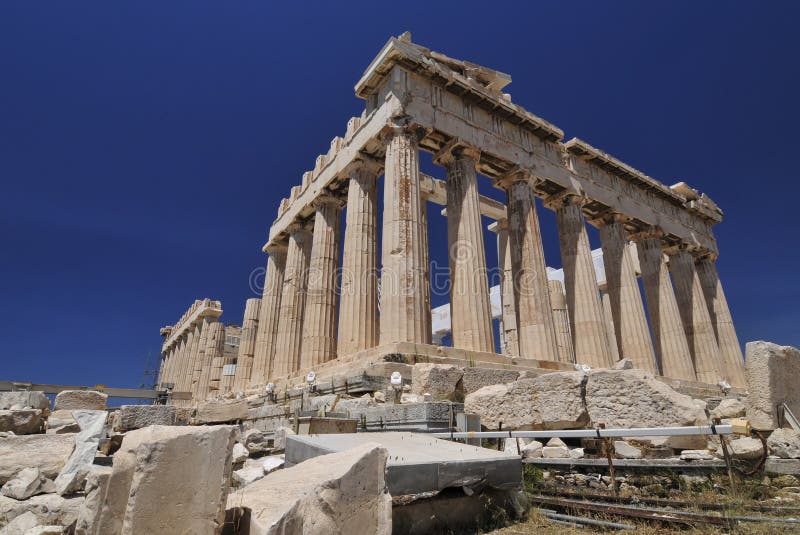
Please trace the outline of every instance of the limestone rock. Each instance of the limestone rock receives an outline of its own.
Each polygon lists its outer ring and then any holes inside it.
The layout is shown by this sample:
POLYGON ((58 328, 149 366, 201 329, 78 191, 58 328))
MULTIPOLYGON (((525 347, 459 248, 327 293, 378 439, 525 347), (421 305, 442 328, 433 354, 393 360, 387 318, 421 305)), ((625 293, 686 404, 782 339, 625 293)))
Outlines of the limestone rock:
POLYGON ((753 429, 770 430, 778 428, 777 407, 784 402, 794 414, 800 414, 800 388, 797 388, 797 379, 800 375, 800 350, 789 346, 780 346, 769 342, 758 341, 746 343, 745 375, 747 380, 748 394, 746 401, 746 415, 753 429))
POLYGON ((97 451, 99 443, 104 431, 107 414, 105 410, 74 410, 73 415, 81 428, 81 432, 75 436, 75 448, 67 462, 54 482, 58 494, 64 495, 73 493, 81 489, 97 451))
POLYGON ((340 399, 336 405, 336 413, 340 412, 348 414, 352 411, 361 411, 367 408, 374 407, 377 402, 368 394, 363 395, 365 396, 351 399, 340 399))
POLYGON ((542 457, 543 444, 539 441, 533 440, 528 444, 521 448, 521 452, 523 459, 530 458, 538 458, 542 457))
POLYGON ((42 431, 44 423, 42 419, 42 410, 36 409, 21 409, 17 410, 0 410, 0 431, 10 431, 17 435, 21 435, 39 433, 42 431))
POLYGON ((462 380, 464 373, 464 369, 453 365, 444 365, 428 363, 418 363, 412 367, 412 393, 419 395, 430 393, 434 400, 440 400, 459 401, 463 400, 463 385, 462 380))
POLYGON ((238 488, 242 488, 251 484, 265 476, 263 465, 259 460, 250 460, 248 459, 242 468, 232 472, 232 482, 234 487, 238 488))
POLYGON ((272 449, 264 434, 260 431, 256 429, 250 429, 245 434, 243 438, 243 443, 250 455, 258 455, 267 453, 272 449))
POLYGON ((411 393, 407 393, 403 392, 400 397, 400 403, 403 404, 420 403, 426 401, 426 396, 431 396, 428 393, 421 395, 411 393))
POLYGON ((635 440, 648 443, 652 446, 657 447, 664 447, 676 450, 696 450, 705 449, 707 445, 707 437, 702 435, 686 435, 684 436, 666 436, 644 437, 635 437, 635 440))
POLYGON ((631 445, 624 441, 620 440, 616 440, 614 443, 614 449, 616 457, 624 459, 641 459, 643 455, 641 450, 631 445))
POLYGON ((374 398, 375 402, 380 403, 385 403, 386 401, 386 394, 382 391, 376 391, 374 394, 374 398))
POLYGON ((127 433, 121 449, 114 456, 113 467, 100 515, 97 532, 106 535, 150 533, 189 533, 201 535, 218 533, 224 521, 224 511, 230 477, 232 448, 235 442, 236 428, 231 426, 203 426, 197 427, 152 426, 127 433))
POLYGON ((622 428, 702 425, 707 423, 705 412, 695 404, 691 397, 678 393, 671 388, 648 373, 637 369, 621 371, 609 370, 597 370, 589 372, 586 387, 586 403, 592 424, 604 423, 608 428, 622 428))
POLYGON ((226 401, 211 401, 198 404, 195 416, 195 423, 199 424, 218 423, 230 422, 247 419, 248 413, 248 402, 242 398, 242 400, 226 401))
POLYGON ((566 448, 567 447, 566 443, 563 442, 563 440, 557 437, 552 438, 547 441, 546 446, 551 447, 562 447, 566 448))
POLYGON ((25 535, 63 535, 65 528, 64 526, 37 526, 32 528, 25 532, 25 535))
POLYGON ((236 443, 233 448, 232 453, 232 465, 239 465, 245 462, 249 458, 249 453, 247 449, 241 443, 236 443))
POLYGON ((800 459, 787 459, 768 457, 766 461, 764 469, 767 474, 786 475, 791 475, 800 476, 800 459))
POLYGON ((260 461, 265 474, 268 474, 283 467, 285 463, 285 459, 284 455, 278 455, 274 456, 268 456, 258 460, 260 461))
POLYGON ((275 450, 284 450, 286 446, 286 436, 291 435, 295 435, 294 431, 287 427, 279 427, 274 433, 274 439, 273 446, 275 450))
POLYGON ((175 425, 177 417, 177 408, 173 405, 124 405, 116 412, 116 416, 113 428, 117 431, 123 432, 143 428, 152 425, 175 425))
POLYGON ((85 487, 85 499, 81 505, 77 517, 77 521, 75 531, 75 535, 95 535, 103 501, 112 471, 111 467, 93 465, 87 475, 85 487))
POLYGON ((327 412, 332 412, 337 404, 339 396, 334 394, 328 394, 326 395, 320 395, 308 398, 307 400, 307 410, 317 412, 323 409, 327 412))
POLYGON ((767 443, 770 453, 778 457, 786 459, 800 459, 800 433, 790 429, 777 429, 767 438, 767 443))
POLYGON ((515 370, 495 369, 472 367, 468 367, 464 369, 463 378, 463 389, 466 395, 486 386, 497 384, 503 384, 516 381, 519 377, 519 372, 515 370))
POLYGON ((712 418, 717 418, 726 419, 744 417, 746 412, 746 405, 737 399, 731 398, 726 398, 721 401, 719 405, 710 412, 712 418))
POLYGON ((80 431, 80 427, 72 415, 72 411, 68 410, 60 410, 51 412, 47 419, 47 433, 55 434, 72 433, 76 433, 80 431))
POLYGON ((316 457, 289 468, 275 472, 230 496, 228 500, 230 516, 241 515, 244 510, 249 511, 249 535, 301 533, 348 533, 391 534, 391 497, 387 491, 384 477, 387 458, 387 451, 375 443, 367 443, 343 452, 316 457))
POLYGON ((531 379, 523 379, 507 384, 501 384, 484 387, 468 395, 465 401, 465 412, 480 415, 481 424, 489 429, 498 429, 501 422, 504 429, 515 430, 548 429, 572 429, 585 427, 589 422, 582 395, 582 385, 585 375, 581 372, 553 372, 531 379))
POLYGON ((102 392, 87 390, 68 390, 60 392, 56 397, 55 400, 54 410, 106 410, 108 395, 102 392))
POLYGON ((569 450, 569 458, 574 459, 580 459, 584 458, 585 454, 584 448, 573 448, 569 450))
POLYGON ((44 410, 49 409, 50 405, 49 399, 42 391, 23 391, 21 392, 0 392, 0 410, 9 410, 13 407, 18 409, 21 408, 28 408, 44 410))
POLYGON ((3 485, 0 493, 5 496, 19 500, 25 500, 32 496, 41 492, 45 479, 41 475, 37 467, 23 469, 18 472, 15 477, 3 485))
MULTIPOLYGON (((733 459, 746 460, 753 460, 761 458, 763 447, 761 441, 750 437, 743 437, 729 441, 728 445, 730 454, 733 459)), ((722 455, 721 448, 718 453, 718 457, 722 455)))
POLYGON ((560 446, 544 446, 541 452, 543 458, 570 458, 569 448, 560 446))
POLYGON ((0 439, 0 484, 4 484, 14 476, 20 469, 37 467, 45 478, 55 478, 66 463, 75 445, 75 435, 68 434, 54 435, 39 434, 38 435, 11 436, 0 439))
POLYGON ((195 415, 195 407, 175 407, 175 421, 174 425, 190 425, 195 415))
POLYGON ((685 450, 681 453, 680 458, 682 460, 714 460, 714 456, 710 454, 707 450, 685 450))
POLYGON ((634 368, 633 362, 627 358, 623 358, 615 363, 611 369, 618 370, 628 370, 634 368))
POLYGON ((37 526, 39 526, 39 519, 31 512, 26 512, 13 519, 1 532, 4 535, 25 535, 28 531, 33 529, 37 526))
POLYGON ((4 525, 25 512, 31 512, 37 517, 40 525, 59 525, 68 526, 76 521, 78 512, 85 498, 78 496, 66 498, 62 497, 57 494, 41 494, 30 497, 28 500, 20 501, 0 495, 0 525, 4 525))

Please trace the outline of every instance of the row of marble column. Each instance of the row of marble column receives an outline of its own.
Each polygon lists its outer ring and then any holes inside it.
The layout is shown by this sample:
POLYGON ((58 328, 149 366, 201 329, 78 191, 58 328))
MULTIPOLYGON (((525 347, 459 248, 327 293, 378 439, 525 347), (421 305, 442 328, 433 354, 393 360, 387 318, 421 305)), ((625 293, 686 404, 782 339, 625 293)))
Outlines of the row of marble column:
POLYGON ((176 342, 169 347, 162 356, 161 369, 159 375, 159 385, 171 383, 175 392, 191 392, 193 399, 200 400, 208 398, 221 390, 224 353, 225 333, 225 326, 209 317, 202 317, 189 326, 176 342))
MULTIPOLYGON (((531 175, 514 171, 494 182, 507 193, 508 220, 498 222, 498 250, 501 263, 503 312, 501 338, 504 352, 533 359, 583 363, 595 367, 610 367, 618 356, 630 358, 636 367, 675 378, 713 383, 725 378, 735 386, 743 385, 742 357, 725 299, 711 257, 695 258, 686 248, 668 249, 669 264, 665 259, 661 237, 655 232, 629 236, 623 214, 608 214, 598 221, 607 278, 607 306, 613 319, 614 335, 610 337, 592 258, 580 196, 562 194, 546 199, 546 205, 556 212, 565 283, 565 297, 550 291, 531 175), (631 238, 637 243, 652 337, 633 264, 626 245, 631 238)), ((420 189, 418 138, 413 130, 398 125, 385 132, 384 198, 382 227, 381 310, 378 322, 377 206, 376 191, 377 168, 363 161, 350 165, 342 266, 341 296, 336 296, 341 199, 325 194, 316 199, 313 222, 292 224, 287 242, 269 246, 265 285, 258 318, 252 359, 247 361, 247 372, 237 384, 255 386, 377 345, 398 342, 431 344, 430 295, 426 208, 420 189)), ((447 169, 448 252, 450 269, 452 335, 454 347, 472 351, 495 352, 476 170, 479 151, 456 143, 434 156, 435 161, 447 169)))

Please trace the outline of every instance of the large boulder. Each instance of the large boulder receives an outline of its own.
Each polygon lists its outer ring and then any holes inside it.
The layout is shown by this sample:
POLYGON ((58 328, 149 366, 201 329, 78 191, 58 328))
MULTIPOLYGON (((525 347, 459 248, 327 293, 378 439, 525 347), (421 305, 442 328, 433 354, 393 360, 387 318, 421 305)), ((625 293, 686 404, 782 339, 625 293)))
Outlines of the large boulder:
POLYGON ((75 433, 80 432, 80 427, 72 414, 72 410, 60 410, 51 412, 47 419, 46 426, 47 427, 46 432, 52 434, 75 433))
POLYGON ((800 388, 797 388, 797 379, 800 375, 800 350, 790 346, 782 346, 762 341, 746 343, 745 375, 747 380, 748 394, 746 402, 747 409, 746 414, 752 428, 762 430, 771 430, 779 427, 777 408, 785 403, 794 414, 800 414, 800 388))
POLYGON ((23 501, 19 501, 15 499, 0 495, 0 526, 4 526, 17 517, 27 512, 33 513, 39 521, 40 525, 53 525, 70 526, 77 518, 78 512, 84 499, 82 496, 77 496, 65 498, 56 494, 40 494, 23 501))
POLYGON ((0 490, 0 493, 5 496, 19 500, 25 500, 36 494, 41 493, 47 479, 42 477, 38 468, 31 467, 20 470, 13 479, 4 484, 0 490))
POLYGON ((243 399, 241 400, 227 401, 212 401, 199 404, 195 415, 195 423, 199 424, 218 423, 232 422, 248 418, 248 401, 243 399))
POLYGON ((47 478, 55 478, 66 463, 75 446, 75 435, 67 434, 55 435, 40 434, 36 435, 0 437, 0 485, 4 484, 16 475, 19 470, 26 468, 38 468, 41 474, 47 478))
POLYGON ((711 414, 712 418, 728 419, 735 418, 744 417, 746 412, 746 407, 744 403, 737 399, 733 398, 726 398, 721 401, 718 406, 711 410, 711 414))
POLYGON ((463 389, 466 395, 486 386, 497 384, 503 384, 512 382, 518 380, 519 376, 519 372, 515 370, 505 369, 494 369, 474 367, 469 367, 464 369, 463 378, 463 389))
POLYGON ((602 423, 611 428, 657 427, 705 425, 708 421, 704 410, 690 397, 677 392, 647 372, 634 370, 598 370, 589 372, 586 387, 586 404, 592 424, 596 425, 602 423))
MULTIPOLYGON (((749 437, 743 437, 729 441, 729 453, 733 459, 746 460, 753 460, 761 458, 763 451, 763 445, 760 440, 749 437)), ((717 456, 722 456, 721 446, 717 456)))
POLYGON ((249 454, 254 456, 261 455, 269 452, 272 448, 264 433, 256 429, 249 429, 244 435, 242 441, 249 454))
POLYGON ((231 454, 237 430, 234 426, 169 427, 165 426, 152 426, 130 432, 125 436, 121 449, 114 455, 113 468, 97 524, 97 532, 106 535, 150 533, 189 533, 201 535, 213 535, 220 531, 224 521, 225 507, 231 473, 231 454))
POLYGON ((427 363, 418 363, 412 367, 412 393, 419 395, 430 393, 434 400, 462 401, 464 394, 462 380, 464 373, 464 369, 454 365, 446 365, 427 363))
POLYGON ((786 459, 800 459, 800 433, 790 429, 777 429, 767 438, 767 443, 770 453, 778 457, 786 459))
POLYGON ((582 386, 586 375, 581 372, 554 372, 530 379, 523 379, 510 383, 487 386, 467 395, 465 402, 465 412, 480 415, 482 425, 489 429, 498 429, 501 423, 504 430, 558 429, 581 428, 589 424, 589 420, 582 394, 582 386))
POLYGON ((245 531, 251 535, 273 535, 293 533, 349 533, 390 534, 392 529, 391 516, 392 502, 384 480, 388 451, 374 443, 367 443, 349 450, 313 458, 287 469, 279 470, 228 497, 229 518, 236 518, 250 523, 245 531))
POLYGON ((85 498, 78 512, 75 530, 75 535, 95 535, 103 501, 112 471, 112 467, 93 465, 87 476, 84 492, 85 498))
POLYGON ((107 414, 105 410, 74 410, 73 415, 81 429, 75 438, 75 448, 66 464, 54 481, 57 492, 63 496, 81 490, 87 474, 94 460, 100 440, 103 436, 107 414))
POLYGON ((39 433, 43 431, 44 423, 42 417, 42 410, 38 409, 19 409, 17 410, 0 410, 0 432, 6 431, 10 431, 17 435, 21 435, 39 433))
POLYGON ((61 392, 56 396, 54 410, 106 410, 108 395, 102 392, 87 390, 66 390, 61 392))
POLYGON ((19 391, 17 392, 0 392, 0 410, 9 410, 13 407, 38 409, 43 410, 49 409, 50 405, 49 399, 42 391, 19 391))
POLYGON ((40 526, 39 520, 33 512, 25 512, 12 520, 2 531, 2 535, 24 535, 38 526, 40 526))
POLYGON ((281 427, 275 430, 274 435, 273 448, 276 450, 284 450, 286 446, 286 437, 288 436, 295 435, 295 433, 291 428, 285 427, 281 427))
POLYGON ((152 425, 175 425, 177 416, 177 408, 173 405, 123 405, 116 413, 114 423, 114 430, 122 432, 143 428, 152 425))

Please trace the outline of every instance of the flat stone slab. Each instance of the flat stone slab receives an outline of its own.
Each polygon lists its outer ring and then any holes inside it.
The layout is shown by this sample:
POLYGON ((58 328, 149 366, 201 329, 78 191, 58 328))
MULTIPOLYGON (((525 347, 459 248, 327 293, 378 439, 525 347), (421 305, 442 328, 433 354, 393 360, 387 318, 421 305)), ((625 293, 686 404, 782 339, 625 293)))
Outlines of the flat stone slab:
POLYGON ((387 485, 392 496, 396 496, 439 491, 451 487, 473 486, 482 481, 491 487, 499 489, 513 489, 521 486, 522 466, 521 457, 507 453, 449 441, 420 434, 404 432, 368 432, 351 434, 309 435, 286 436, 286 465, 291 466, 317 456, 344 451, 368 442, 377 443, 388 450, 387 475, 387 485))
MULTIPOLYGON (((674 459, 614 459, 613 463, 615 467, 646 469, 700 469, 711 470, 725 468, 725 462, 721 460, 701 460, 687 461, 676 458, 674 459)), ((583 467, 607 467, 609 462, 605 459, 590 459, 542 458, 526 458, 523 463, 544 466, 583 467)))

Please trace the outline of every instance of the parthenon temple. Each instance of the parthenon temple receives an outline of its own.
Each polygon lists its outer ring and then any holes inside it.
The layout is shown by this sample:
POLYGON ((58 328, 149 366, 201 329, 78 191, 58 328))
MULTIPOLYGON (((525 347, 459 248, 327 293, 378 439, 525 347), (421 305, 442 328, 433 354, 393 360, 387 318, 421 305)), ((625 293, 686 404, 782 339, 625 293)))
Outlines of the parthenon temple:
POLYGON ((562 130, 517 105, 503 89, 512 79, 506 74, 415 45, 407 34, 389 40, 355 85, 355 94, 367 103, 361 116, 350 119, 342 137, 337 137, 281 202, 263 249, 267 256, 263 296, 247 300, 236 359, 225 359, 221 303, 209 300, 196 302, 174 327, 165 327, 160 381, 201 400, 223 392, 303 383, 309 371, 322 378, 381 363, 456 362, 476 367, 557 370, 612 367, 618 359, 628 358, 635 367, 674 381, 745 387, 743 356, 715 264, 719 252, 712 228, 722 220, 722 212, 709 197, 681 182, 669 187, 578 138, 565 141, 562 130), (443 205, 447 229, 450 293, 448 310, 432 312, 428 232, 431 205, 443 205), (556 215, 562 267, 558 277, 548 276, 535 198, 556 215), (498 247, 500 285, 490 290, 485 247, 498 247), (420 150, 432 153, 434 163, 444 168, 444 181, 420 172, 420 150), (485 180, 506 193, 505 204, 478 194, 478 182, 485 180), (441 346, 439 319, 445 313, 453 346, 441 346), (586 225, 599 229, 601 249, 592 252, 586 225), (484 218, 490 219, 497 244, 484 244, 484 218), (383 199, 378 199, 378 180, 383 180, 383 199), (496 337, 493 316, 501 324, 496 337), (344 231, 339 232, 345 206, 344 231))

